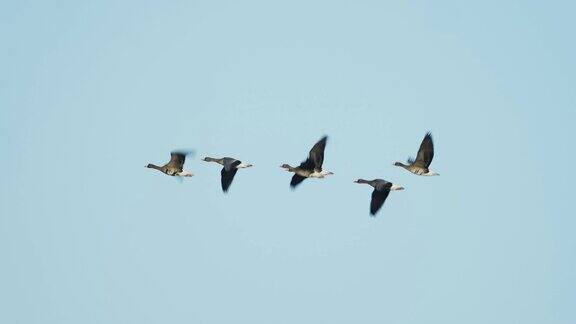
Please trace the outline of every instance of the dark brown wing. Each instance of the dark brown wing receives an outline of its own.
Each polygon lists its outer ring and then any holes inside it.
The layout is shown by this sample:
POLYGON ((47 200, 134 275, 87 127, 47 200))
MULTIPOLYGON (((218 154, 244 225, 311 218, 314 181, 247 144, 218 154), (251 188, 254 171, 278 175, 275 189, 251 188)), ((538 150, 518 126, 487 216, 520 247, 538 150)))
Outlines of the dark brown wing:
POLYGON ((174 151, 172 152, 171 153, 171 157, 170 161, 164 166, 171 168, 179 170, 180 172, 182 171, 185 160, 187 153, 184 152, 174 151))
POLYGON ((383 205, 390 192, 389 190, 385 190, 381 191, 375 189, 372 193, 372 195, 370 207, 370 213, 373 217, 383 205))
POLYGON ((429 131, 425 136, 420 146, 414 165, 419 167, 428 168, 432 161, 434 154, 434 148, 433 143, 432 136, 429 131))
POLYGON ((223 192, 227 192, 233 180, 235 175, 238 170, 237 168, 233 168, 228 171, 224 168, 221 171, 221 183, 223 192))
POLYGON ((322 168, 324 157, 324 151, 326 146, 327 140, 327 136, 324 136, 315 144, 311 150, 310 150, 308 159, 312 163, 315 170, 322 170, 322 168))
POLYGON ((238 168, 236 167, 241 164, 241 161, 231 158, 225 157, 224 159, 223 157, 224 169, 228 171, 238 168))
POLYGON ((310 170, 311 171, 315 170, 315 165, 313 161, 309 158, 308 158, 299 165, 299 168, 306 170, 310 170))
POLYGON ((294 174, 291 180, 290 187, 293 189, 303 181, 306 179, 306 178, 297 174, 294 174))
POLYGON ((321 172, 324 156, 324 150, 326 145, 327 137, 325 136, 317 142, 310 151, 308 158, 299 165, 299 168, 306 170, 313 171, 317 170, 321 172))

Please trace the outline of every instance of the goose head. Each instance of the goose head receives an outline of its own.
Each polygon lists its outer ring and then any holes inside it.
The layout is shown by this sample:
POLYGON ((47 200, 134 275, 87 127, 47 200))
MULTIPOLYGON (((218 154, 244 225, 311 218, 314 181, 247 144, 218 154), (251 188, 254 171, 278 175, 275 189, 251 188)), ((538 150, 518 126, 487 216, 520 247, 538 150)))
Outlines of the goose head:
POLYGON ((287 170, 288 170, 292 168, 289 164, 283 164, 279 167, 287 170))

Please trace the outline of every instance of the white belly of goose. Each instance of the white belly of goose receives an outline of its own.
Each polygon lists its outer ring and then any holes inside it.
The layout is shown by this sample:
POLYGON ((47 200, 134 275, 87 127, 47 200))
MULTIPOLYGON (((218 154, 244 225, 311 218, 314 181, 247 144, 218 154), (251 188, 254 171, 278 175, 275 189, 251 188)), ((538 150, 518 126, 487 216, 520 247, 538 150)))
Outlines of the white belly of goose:
POLYGON ((181 172, 176 175, 184 177, 190 177, 194 175, 190 172, 185 170, 181 172))
POLYGON ((323 178, 329 175, 333 174, 334 173, 324 170, 323 170, 319 172, 315 171, 313 172, 308 176, 311 178, 323 178))

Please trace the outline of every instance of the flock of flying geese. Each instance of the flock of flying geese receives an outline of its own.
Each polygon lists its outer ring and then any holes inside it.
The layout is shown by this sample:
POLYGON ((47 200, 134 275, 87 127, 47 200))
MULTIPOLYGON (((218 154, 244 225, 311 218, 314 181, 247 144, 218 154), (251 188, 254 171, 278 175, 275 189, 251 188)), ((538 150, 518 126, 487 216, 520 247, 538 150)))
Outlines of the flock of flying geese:
MULTIPOLYGON (((283 164, 281 168, 294 174, 289 185, 293 189, 301 183, 307 178, 323 178, 334 173, 323 169, 324 153, 327 141, 327 136, 324 136, 312 147, 306 160, 302 162, 299 166, 293 167, 288 164, 283 164)), ((431 163, 434 155, 434 147, 431 133, 429 131, 422 141, 415 159, 409 157, 406 164, 399 162, 394 163, 395 166, 401 167, 414 174, 422 176, 434 176, 439 174, 429 169, 431 163)), ((370 213, 373 217, 382 206, 391 191, 404 190, 402 186, 380 179, 368 180, 362 179, 358 179, 353 182, 361 184, 368 184, 374 188, 371 199, 370 209, 370 213)), ((244 168, 252 167, 252 165, 230 157, 217 158, 205 157, 203 161, 216 163, 222 166, 221 175, 221 184, 223 192, 227 192, 238 170, 244 168)), ((179 151, 173 151, 169 162, 161 166, 149 164, 145 167, 158 170, 170 176, 185 177, 192 177, 192 173, 183 169, 186 156, 191 152, 179 151)))

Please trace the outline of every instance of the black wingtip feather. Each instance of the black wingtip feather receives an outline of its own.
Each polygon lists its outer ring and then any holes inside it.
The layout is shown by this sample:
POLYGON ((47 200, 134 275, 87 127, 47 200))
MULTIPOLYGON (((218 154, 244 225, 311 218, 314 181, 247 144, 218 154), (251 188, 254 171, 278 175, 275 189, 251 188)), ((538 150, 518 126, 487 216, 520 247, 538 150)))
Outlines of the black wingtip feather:
POLYGON ((290 183, 290 187, 294 190, 296 187, 297 186, 307 178, 301 176, 297 174, 294 174, 292 178, 290 183))
POLYGON ((178 154, 186 157, 190 155, 195 155, 195 150, 189 149, 177 149, 179 150, 174 150, 169 153, 174 154, 178 154))
POLYGON ((230 171, 226 171, 225 168, 222 168, 221 173, 221 182, 222 192, 227 193, 232 183, 234 178, 237 171, 237 169, 233 169, 230 171))

